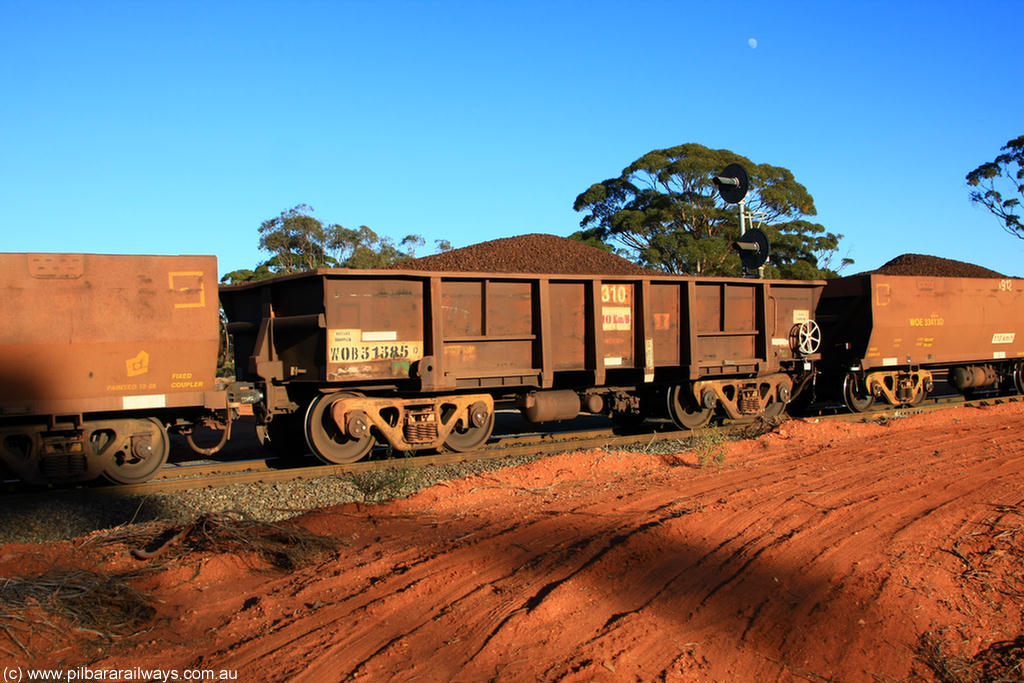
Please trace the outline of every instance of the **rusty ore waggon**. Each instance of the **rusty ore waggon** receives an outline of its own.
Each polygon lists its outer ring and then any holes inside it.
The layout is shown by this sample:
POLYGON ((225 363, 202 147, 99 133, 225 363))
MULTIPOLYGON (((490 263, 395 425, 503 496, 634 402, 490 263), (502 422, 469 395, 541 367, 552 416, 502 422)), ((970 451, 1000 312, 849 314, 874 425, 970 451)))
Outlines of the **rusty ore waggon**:
POLYGON ((706 424, 717 409, 731 418, 777 415, 811 377, 821 335, 813 317, 824 283, 727 278, 366 271, 325 269, 305 274, 221 288, 221 298, 234 339, 239 379, 251 381, 265 396, 255 407, 260 437, 272 444, 305 442, 316 455, 329 462, 351 462, 364 456, 379 438, 400 451, 439 448, 467 451, 485 442, 493 428, 496 402, 514 401, 527 419, 539 422, 572 418, 582 411, 628 419, 659 413, 690 429, 706 424))
POLYGON ((734 419, 778 415, 793 398, 817 393, 842 400, 854 411, 867 410, 876 400, 899 406, 917 404, 940 382, 966 394, 978 391, 1024 392, 1024 340, 1017 329, 1024 317, 1024 279, 904 276, 873 273, 821 282, 645 275, 559 275, 402 271, 327 270, 220 288, 227 330, 218 319, 216 259, 211 256, 117 256, 84 254, 0 254, 0 289, 6 301, 0 335, 0 466, 5 476, 38 483, 84 481, 101 476, 124 484, 149 479, 167 460, 170 432, 183 434, 197 453, 211 454, 230 437, 231 418, 243 403, 253 403, 259 436, 277 449, 308 448, 329 463, 361 459, 379 441, 400 450, 473 449, 489 438, 498 406, 517 406, 527 419, 538 422, 568 419, 583 411, 631 422, 661 415, 688 429, 705 425, 716 412, 734 419), (229 331, 233 335, 238 382, 220 384, 214 374, 229 331), (224 430, 219 444, 204 449, 191 440, 197 423, 224 430))
POLYGON ((0 468, 22 480, 41 483, 91 480, 101 475, 115 482, 129 483, 147 480, 164 464, 169 450, 168 427, 188 433, 193 423, 228 405, 229 392, 214 385, 220 339, 217 292, 217 262, 214 256, 127 256, 83 254, 0 254, 0 290, 4 303, 3 324, 0 328, 0 468))
POLYGON ((1024 322, 1024 279, 908 276, 868 273, 830 281, 825 289, 817 312, 823 335, 819 390, 843 400, 852 411, 868 410, 876 400, 893 405, 919 404, 940 380, 967 395, 980 389, 1024 392, 1024 340, 1020 328, 1024 322))

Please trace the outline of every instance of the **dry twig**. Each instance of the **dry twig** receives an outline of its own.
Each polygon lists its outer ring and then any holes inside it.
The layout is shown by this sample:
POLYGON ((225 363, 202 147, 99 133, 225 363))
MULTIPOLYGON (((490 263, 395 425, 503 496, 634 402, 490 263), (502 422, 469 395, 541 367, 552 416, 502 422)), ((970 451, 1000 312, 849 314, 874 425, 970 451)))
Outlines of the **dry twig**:
POLYGON ((151 620, 155 612, 148 597, 133 588, 122 579, 91 571, 76 569, 50 569, 38 576, 0 578, 0 629, 19 650, 30 656, 29 647, 17 637, 17 632, 28 634, 43 631, 58 633, 71 629, 100 636, 109 639, 134 633, 151 620))
MULTIPOLYGON (((300 528, 253 520, 238 512, 220 512, 205 514, 185 524, 169 527, 155 536, 151 534, 143 548, 132 550, 137 559, 148 560, 163 556, 173 559, 193 551, 216 552, 254 553, 279 569, 292 570, 316 564, 340 549, 344 543, 338 539, 313 533, 300 528)), ((113 537, 106 542, 121 542, 113 537)))

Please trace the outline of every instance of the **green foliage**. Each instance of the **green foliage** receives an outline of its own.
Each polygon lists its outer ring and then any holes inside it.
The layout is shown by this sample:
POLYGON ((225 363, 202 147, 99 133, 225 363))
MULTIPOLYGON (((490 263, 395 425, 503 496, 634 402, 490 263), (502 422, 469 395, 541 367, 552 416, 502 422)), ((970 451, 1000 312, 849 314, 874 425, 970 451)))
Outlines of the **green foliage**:
MULTIPOLYGON (((230 272, 222 277, 222 282, 236 283, 260 280, 279 275, 299 273, 325 267, 364 268, 382 268, 414 257, 416 248, 425 244, 424 239, 418 235, 407 235, 397 246, 390 237, 382 237, 365 225, 355 229, 346 228, 338 224, 326 224, 311 215, 314 209, 307 205, 301 204, 261 223, 259 230, 259 248, 272 256, 252 270, 243 269, 230 272)), ((444 240, 438 240, 438 246, 452 247, 444 240)))
POLYGON ((692 441, 691 449, 697 457, 697 465, 702 468, 712 465, 722 466, 726 459, 726 448, 727 436, 721 431, 714 428, 707 428, 691 437, 692 441))
POLYGON ((337 261, 342 268, 382 268, 397 262, 413 258, 415 248, 424 244, 424 239, 417 235, 408 235, 396 246, 391 238, 379 236, 367 226, 362 226, 356 230, 347 229, 340 226, 333 226, 336 228, 329 244, 333 252, 338 255, 337 261))
POLYGON ((615 253, 622 250, 616 250, 613 245, 609 244, 598 237, 591 231, 587 231, 586 235, 584 231, 578 231, 568 236, 571 239, 583 243, 610 253, 615 253))
POLYGON ((969 191, 970 200, 985 207, 1000 220, 1004 230, 1018 238, 1024 239, 1024 223, 1019 212, 1024 194, 1024 135, 1007 142, 1001 149, 1004 153, 999 155, 991 162, 985 163, 967 174, 966 178, 968 185, 977 189, 969 191))
POLYGON ((274 255, 267 263, 276 274, 289 274, 311 270, 321 267, 335 265, 336 261, 327 254, 328 244, 334 237, 334 233, 342 227, 335 225, 325 226, 321 221, 308 214, 314 210, 307 205, 302 204, 283 212, 277 217, 264 221, 259 228, 260 239, 258 244, 262 250, 269 252, 274 255))
POLYGON ((232 284, 262 280, 276 275, 270 268, 267 262, 264 262, 255 269, 240 269, 224 274, 220 281, 232 284))
MULTIPOLYGON (((587 213, 580 224, 583 230, 574 237, 585 242, 596 241, 617 244, 642 265, 672 273, 696 273, 708 275, 739 275, 743 270, 731 244, 739 237, 738 208, 721 200, 711 179, 730 163, 741 163, 749 173, 752 186, 745 203, 757 215, 772 244, 771 264, 765 273, 770 276, 805 279, 836 276, 830 266, 842 235, 827 232, 823 226, 804 219, 817 213, 811 196, 788 169, 755 163, 728 150, 713 150, 698 144, 691 143, 647 153, 625 168, 619 177, 596 183, 576 198, 573 209, 587 213)), ((839 269, 853 261, 843 258, 839 269)))

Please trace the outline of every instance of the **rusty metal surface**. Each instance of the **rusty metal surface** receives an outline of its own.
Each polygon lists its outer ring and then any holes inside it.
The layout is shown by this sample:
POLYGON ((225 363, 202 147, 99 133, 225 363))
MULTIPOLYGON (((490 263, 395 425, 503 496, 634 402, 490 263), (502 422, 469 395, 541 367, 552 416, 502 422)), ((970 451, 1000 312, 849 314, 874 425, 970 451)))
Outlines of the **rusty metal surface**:
POLYGON ((202 406, 213 392, 219 340, 216 257, 210 256, 130 256, 83 254, 0 254, 0 293, 4 301, 3 323, 0 327, 0 416, 80 414, 101 411, 145 410, 181 406, 202 406))
POLYGON ((348 424, 348 415, 355 413, 363 414, 394 448, 401 450, 434 449, 441 447, 461 419, 465 425, 471 425, 471 411, 478 405, 490 418, 494 412, 494 398, 488 394, 457 395, 434 400, 413 398, 401 400, 358 397, 342 398, 333 403, 330 410, 332 418, 338 426, 344 429, 348 424), (411 428, 406 416, 415 412, 421 412, 429 429, 418 431, 411 428), (389 419, 383 414, 389 410, 394 412, 389 419))
POLYGON ((883 367, 1024 359, 1024 279, 920 277, 867 274, 842 279, 828 284, 821 305, 828 314, 829 335, 825 342, 833 348, 840 342, 851 344, 846 360, 860 360, 865 369, 883 367))
POLYGON ((675 380, 778 372, 782 364, 813 360, 795 352, 790 338, 794 326, 812 318, 824 283, 665 276, 564 276, 330 270, 257 283, 221 287, 221 297, 233 330, 246 330, 239 342, 237 364, 270 382, 309 381, 368 386, 397 382, 407 390, 435 391, 593 386, 652 381, 658 371, 670 372, 675 380))
POLYGON ((738 419, 764 413, 781 395, 786 397, 782 402, 788 401, 788 397, 792 395, 793 383, 792 378, 782 372, 772 375, 761 376, 753 381, 738 383, 734 380, 707 380, 695 382, 690 389, 694 398, 699 405, 706 392, 711 392, 726 415, 731 418, 738 419))
MULTIPOLYGON (((284 468, 281 463, 260 459, 164 468, 154 479, 143 484, 57 491, 5 492, 5 498, 10 505, 31 503, 40 499, 85 497, 94 500, 99 496, 159 493, 240 484, 269 483, 395 468, 397 459, 368 460, 346 465, 308 465, 284 468)), ((655 434, 658 441, 674 442, 695 436, 691 430, 677 430, 616 436, 612 429, 548 434, 539 437, 505 438, 470 453, 423 454, 400 458, 401 467, 432 467, 454 463, 582 451, 591 448, 603 448, 608 450, 633 444, 650 445, 655 434)), ((995 405, 1023 401, 1024 396, 1003 397, 965 401, 961 398, 928 399, 922 406, 876 409, 868 413, 819 414, 811 419, 822 422, 840 421, 855 422, 886 421, 953 407, 995 405)), ((715 427, 719 432, 739 437, 750 432, 752 424, 748 421, 715 427)))

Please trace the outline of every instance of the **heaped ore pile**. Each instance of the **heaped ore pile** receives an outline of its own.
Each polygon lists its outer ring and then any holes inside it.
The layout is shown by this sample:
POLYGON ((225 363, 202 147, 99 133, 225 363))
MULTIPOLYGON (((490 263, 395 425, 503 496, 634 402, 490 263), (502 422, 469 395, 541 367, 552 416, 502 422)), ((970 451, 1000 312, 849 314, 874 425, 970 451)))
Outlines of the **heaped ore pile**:
POLYGON ((955 260, 928 255, 914 254, 903 254, 891 260, 872 272, 887 275, 977 278, 1006 278, 1002 274, 984 267, 955 260))
POLYGON ((453 272, 547 273, 554 274, 644 275, 653 273, 617 255, 570 239, 548 234, 528 234, 484 242, 395 264, 392 269, 453 272))

